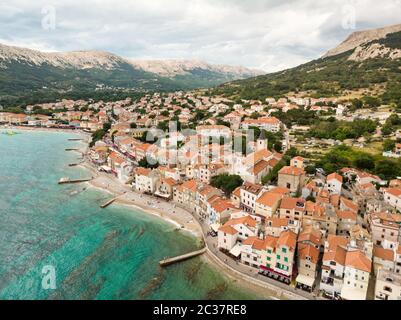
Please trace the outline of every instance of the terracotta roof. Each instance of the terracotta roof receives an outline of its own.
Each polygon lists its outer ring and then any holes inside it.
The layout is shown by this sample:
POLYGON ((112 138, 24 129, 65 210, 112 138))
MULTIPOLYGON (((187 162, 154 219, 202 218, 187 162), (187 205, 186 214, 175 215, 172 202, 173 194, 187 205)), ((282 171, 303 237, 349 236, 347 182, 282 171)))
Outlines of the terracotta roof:
POLYGON ((314 246, 309 244, 300 244, 298 247, 298 255, 300 259, 305 259, 308 257, 310 257, 312 262, 315 264, 317 264, 318 263, 320 251, 314 246))
POLYGON ((286 246, 290 248, 291 250, 295 250, 297 239, 297 234, 290 230, 288 230, 283 232, 282 232, 277 242, 277 246, 286 246))
POLYGON ((240 197, 240 193, 241 187, 237 187, 232 193, 232 195, 233 195, 239 198, 240 197))
POLYGON ((343 177, 340 175, 336 173, 334 173, 330 174, 327 178, 327 181, 334 180, 336 180, 342 183, 343 181, 343 177))
POLYGON ((147 168, 139 167, 137 169, 136 167, 135 173, 138 175, 144 176, 148 176, 151 172, 152 170, 147 168))
POLYGON ((226 225, 221 227, 220 226, 219 231, 220 231, 227 234, 234 235, 238 233, 238 231, 234 228, 232 226, 226 225))
POLYGON ((371 271, 372 264, 371 260, 366 257, 361 251, 351 251, 347 253, 345 264, 347 266, 349 266, 355 269, 363 271, 370 273, 371 271))
POLYGON ((301 232, 298 238, 298 243, 303 242, 310 242, 318 246, 319 246, 322 244, 322 240, 323 236, 322 232, 313 228, 312 226, 308 226, 301 232))
POLYGON ((329 246, 328 245, 328 250, 334 250, 339 246, 346 247, 349 243, 349 239, 343 236, 332 235, 328 235, 327 241, 329 246))
POLYGON ((357 213, 352 211, 336 211, 337 217, 340 219, 347 220, 351 220, 356 221, 357 219, 357 213))
POLYGON ((394 261, 394 253, 392 250, 381 248, 383 247, 376 246, 374 247, 373 256, 379 258, 383 260, 390 261, 394 261))
POLYGON ((265 206, 272 207, 276 204, 282 199, 282 195, 281 195, 277 193, 265 192, 261 197, 260 196, 256 202, 265 206))
POLYGON ((298 198, 284 197, 282 200, 280 207, 280 209, 290 209, 288 210, 294 209, 301 210, 301 211, 305 210, 305 200, 301 198, 298 198))
POLYGON ((347 251, 345 248, 341 247, 337 247, 334 251, 325 252, 323 258, 324 261, 334 261, 339 264, 343 266, 345 266, 347 251))
POLYGON ((401 189, 397 188, 388 188, 383 190, 385 191, 385 192, 390 194, 396 197, 400 197, 401 195, 401 189))
POLYGON ((253 175, 257 175, 265 170, 269 167, 269 163, 267 161, 261 160, 263 161, 260 161, 249 170, 253 175))
POLYGON ((283 167, 279 172, 279 174, 289 175, 298 176, 304 175, 305 173, 304 169, 299 168, 295 167, 287 166, 285 167, 283 167))
POLYGON ((257 226, 257 221, 252 218, 253 217, 247 216, 245 216, 243 217, 229 220, 225 225, 231 226, 241 224, 254 228, 257 226))

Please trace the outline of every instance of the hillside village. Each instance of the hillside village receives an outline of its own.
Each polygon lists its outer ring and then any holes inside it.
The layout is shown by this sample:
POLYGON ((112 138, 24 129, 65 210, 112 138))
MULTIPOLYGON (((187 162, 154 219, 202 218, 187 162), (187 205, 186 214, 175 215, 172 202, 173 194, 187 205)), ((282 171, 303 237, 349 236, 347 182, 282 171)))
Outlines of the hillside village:
MULTIPOLYGON (((311 153, 312 146, 326 150, 346 145, 350 148, 364 148, 370 139, 378 139, 382 144, 386 138, 383 130, 395 114, 390 108, 353 111, 353 102, 334 99, 290 96, 279 99, 269 98, 264 101, 250 100, 234 101, 224 97, 212 96, 198 91, 148 94, 137 100, 128 99, 114 102, 104 102, 63 100, 59 102, 27 106, 24 113, 0 112, 0 123, 7 126, 23 126, 78 130, 92 133, 92 142, 86 158, 99 170, 116 177, 121 183, 131 186, 133 191, 153 196, 161 201, 171 202, 190 212, 204 226, 206 240, 233 268, 263 277, 271 283, 288 286, 288 290, 297 290, 314 297, 349 300, 372 299, 384 300, 401 298, 401 179, 352 165, 341 167, 332 171, 317 166, 319 153, 311 153), (365 134, 351 139, 337 139, 300 136, 300 132, 314 131, 310 125, 287 119, 294 111, 300 114, 313 113, 314 117, 344 122, 371 121, 374 125, 369 137, 365 134)), ((397 158, 401 151, 396 130, 391 130, 381 159, 397 158)))

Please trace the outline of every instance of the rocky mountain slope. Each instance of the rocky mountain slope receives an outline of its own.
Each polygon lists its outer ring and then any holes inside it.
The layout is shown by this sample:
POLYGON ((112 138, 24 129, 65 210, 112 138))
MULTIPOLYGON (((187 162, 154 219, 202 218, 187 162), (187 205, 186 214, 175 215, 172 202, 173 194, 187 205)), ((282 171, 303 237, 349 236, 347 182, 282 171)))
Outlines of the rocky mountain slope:
POLYGON ((393 102, 401 106, 401 30, 401 24, 384 28, 359 32, 352 35, 338 47, 330 51, 321 58, 294 68, 275 73, 233 82, 223 85, 214 92, 233 97, 249 99, 264 99, 270 96, 280 96, 290 93, 305 93, 317 97, 340 96, 354 92, 366 91, 368 94, 380 96, 385 103, 393 102))
POLYGON ((401 31, 401 24, 396 24, 398 25, 394 25, 382 28, 377 29, 373 29, 355 32, 350 35, 345 41, 335 48, 328 51, 323 57, 324 58, 337 55, 354 49, 359 47, 360 49, 365 44, 369 43, 373 41, 385 38, 388 34, 395 33, 401 31))
POLYGON ((191 60, 139 61, 124 58, 107 52, 91 51, 83 51, 60 53, 47 53, 34 50, 3 45, 0 44, 0 105, 5 100, 10 101, 24 97, 33 96, 37 97, 41 96, 50 98, 72 92, 76 93, 85 92, 89 97, 91 92, 100 88, 113 91, 117 90, 122 91, 126 90, 136 92, 150 90, 181 90, 212 87, 230 81, 247 78, 261 74, 261 71, 255 71, 240 67, 213 65, 200 61, 191 60))

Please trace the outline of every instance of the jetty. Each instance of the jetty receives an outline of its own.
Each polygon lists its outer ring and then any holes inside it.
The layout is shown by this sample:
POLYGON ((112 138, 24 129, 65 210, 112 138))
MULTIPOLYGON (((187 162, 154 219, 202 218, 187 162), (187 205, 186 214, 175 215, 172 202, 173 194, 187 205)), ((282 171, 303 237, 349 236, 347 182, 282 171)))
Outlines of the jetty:
POLYGON ((79 149, 75 148, 69 148, 65 149, 65 151, 79 151, 79 149))
POLYGON ((106 208, 112 204, 119 198, 126 194, 126 192, 109 200, 100 206, 102 209, 106 208))
POLYGON ((83 141, 83 139, 77 138, 70 138, 72 139, 68 139, 68 141, 83 141))
POLYGON ((165 267, 176 263, 191 259, 195 257, 199 256, 205 253, 207 249, 206 248, 186 254, 179 256, 171 258, 168 258, 160 261, 159 264, 161 267, 165 267))
POLYGON ((93 177, 89 178, 81 179, 71 179, 67 177, 64 177, 59 180, 58 184, 74 184, 86 182, 93 180, 93 177))

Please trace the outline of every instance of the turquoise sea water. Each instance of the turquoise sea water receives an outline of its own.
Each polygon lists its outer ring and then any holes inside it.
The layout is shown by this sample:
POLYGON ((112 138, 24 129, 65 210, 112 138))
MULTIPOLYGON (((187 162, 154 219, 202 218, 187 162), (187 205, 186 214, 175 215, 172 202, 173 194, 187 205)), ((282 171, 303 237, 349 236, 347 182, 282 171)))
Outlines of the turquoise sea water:
POLYGON ((158 261, 166 257, 185 253, 197 247, 196 241, 187 234, 175 231, 175 227, 149 215, 125 207, 113 206, 101 210, 98 205, 109 198, 109 194, 90 188, 83 190, 87 184, 58 186, 57 182, 61 177, 82 178, 90 176, 89 172, 79 168, 71 168, 67 165, 76 160, 80 154, 65 151, 65 148, 79 147, 80 142, 72 142, 67 139, 77 137, 72 134, 41 132, 22 132, 22 134, 11 136, 0 134, 0 299, 252 299, 257 297, 252 293, 244 291, 221 275, 218 271, 202 262, 199 258, 164 269, 158 268, 158 261), (42 288, 42 268, 49 265, 56 269, 56 290, 46 290, 42 288))

